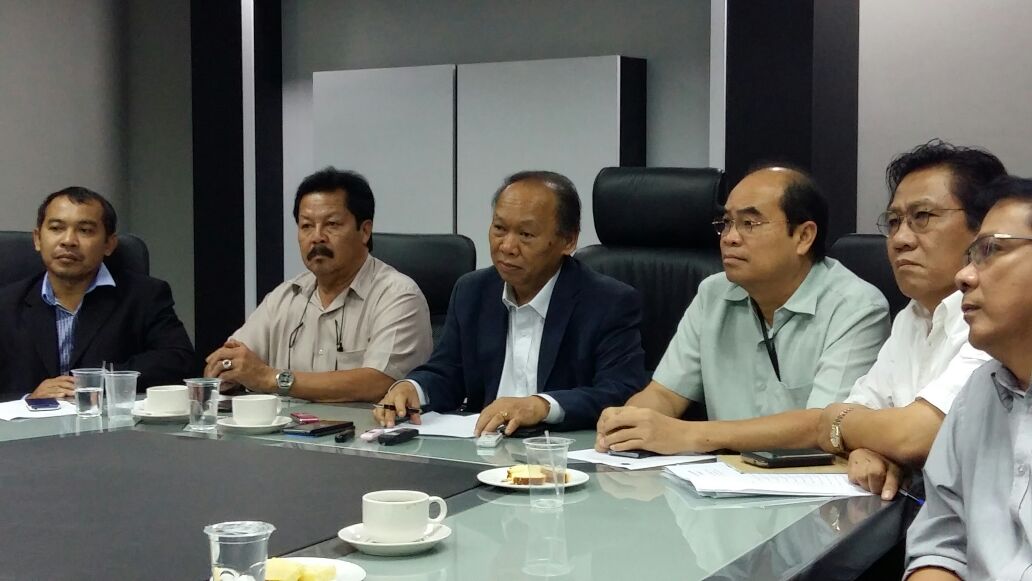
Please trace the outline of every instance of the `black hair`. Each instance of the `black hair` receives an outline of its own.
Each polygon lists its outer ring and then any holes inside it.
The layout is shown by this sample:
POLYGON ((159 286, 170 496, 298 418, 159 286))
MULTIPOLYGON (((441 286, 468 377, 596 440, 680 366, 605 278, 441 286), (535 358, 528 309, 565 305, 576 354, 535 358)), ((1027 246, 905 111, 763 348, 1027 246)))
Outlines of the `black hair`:
MULTIPOLYGON (((1023 178, 1010 175, 1003 175, 984 186, 978 193, 978 205, 986 208, 986 212, 999 202, 1007 200, 1016 200, 1028 204, 1032 204, 1032 179, 1023 178)), ((1032 213, 1030 213, 1028 226, 1032 227, 1032 213)))
POLYGON ((780 169, 787 170, 790 176, 781 197, 779 205, 786 217, 788 233, 792 235, 797 227, 808 221, 814 222, 816 226, 816 234, 807 255, 815 265, 826 257, 829 222, 829 210, 827 201, 813 177, 805 170, 791 163, 774 162, 754 166, 750 169, 749 174, 764 170, 780 169))
MULTIPOLYGON (((375 199, 368 182, 363 176, 356 172, 348 170, 338 170, 330 165, 304 178, 296 192, 293 209, 293 216, 297 224, 299 220, 299 210, 301 201, 304 196, 314 193, 334 193, 340 191, 344 192, 345 207, 355 217, 357 229, 361 229, 361 225, 367 220, 373 220, 375 211, 375 199)), ((371 251, 373 247, 372 234, 366 246, 371 251)))
POLYGON ((946 167, 952 176, 952 195, 957 198, 964 210, 967 223, 970 230, 977 231, 988 209, 978 192, 996 178, 1006 175, 1006 170, 1002 162, 992 153, 980 148, 957 146, 936 138, 894 158, 886 170, 886 181, 891 199, 895 194, 897 188, 906 176, 915 171, 936 167, 946 167))
POLYGON ((493 195, 492 202, 492 207, 494 207, 501 193, 510 185, 523 181, 536 181, 548 187, 556 195, 556 210, 557 230, 560 235, 571 237, 580 232, 581 204, 579 196, 575 186, 568 178, 556 172, 540 170, 530 170, 515 173, 507 177, 493 195))
POLYGON ((111 203, 101 195, 87 188, 79 186, 70 186, 48 195, 37 210, 37 228, 41 228, 44 222, 47 208, 54 199, 64 196, 76 204, 85 204, 95 200, 102 208, 102 221, 105 231, 105 239, 116 233, 117 225, 117 215, 111 203))

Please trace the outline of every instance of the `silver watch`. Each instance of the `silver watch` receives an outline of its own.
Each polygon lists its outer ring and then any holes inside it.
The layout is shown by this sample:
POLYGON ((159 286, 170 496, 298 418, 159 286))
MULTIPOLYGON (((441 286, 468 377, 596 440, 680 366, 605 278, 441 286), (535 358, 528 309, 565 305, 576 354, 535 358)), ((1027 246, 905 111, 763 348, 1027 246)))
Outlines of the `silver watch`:
POLYGON ((283 370, 276 374, 276 380, 278 395, 283 396, 288 396, 295 381, 295 377, 292 371, 288 370, 283 370))

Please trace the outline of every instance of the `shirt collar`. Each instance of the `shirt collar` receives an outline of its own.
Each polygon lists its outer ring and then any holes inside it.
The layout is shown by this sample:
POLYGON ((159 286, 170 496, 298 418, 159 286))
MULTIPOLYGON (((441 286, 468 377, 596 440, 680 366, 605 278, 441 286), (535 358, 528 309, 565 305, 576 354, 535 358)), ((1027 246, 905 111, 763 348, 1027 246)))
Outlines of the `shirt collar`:
POLYGON ((525 307, 529 307, 538 313, 541 318, 545 318, 558 276, 562 269, 560 268, 531 300, 522 307, 517 305, 514 290, 508 282, 503 285, 502 301, 505 306, 512 309, 517 309, 525 307))
POLYGON ((1006 410, 1011 411, 1013 406, 1013 401, 1015 397, 1025 398, 1026 392, 1022 387, 1020 383, 1010 370, 997 360, 993 360, 991 364, 996 368, 991 374, 995 386, 999 397, 1006 410))
MULTIPOLYGON (((96 288, 100 286, 106 286, 115 287, 116 283, 106 265, 102 262, 93 280, 86 290, 84 294, 88 294, 96 288)), ((49 272, 44 274, 41 289, 41 296, 44 302, 50 306, 54 306, 58 304, 54 290, 49 278, 49 272)))
MULTIPOLYGON (((817 300, 824 288, 824 280, 829 267, 827 263, 830 259, 824 259, 812 265, 803 281, 781 308, 800 314, 815 315, 817 300)), ((747 291, 742 287, 736 284, 732 284, 725 294, 725 299, 729 301, 741 301, 749 298, 747 291)))
MULTIPOLYGON (((360 299, 364 301, 371 289, 376 259, 371 255, 367 255, 366 259, 355 276, 348 288, 338 295, 325 310, 332 310, 339 306, 338 301, 342 303, 343 299, 349 292, 353 292, 360 299)), ((306 270, 289 281, 302 294, 308 296, 313 295, 317 284, 316 276, 310 271, 306 270)))

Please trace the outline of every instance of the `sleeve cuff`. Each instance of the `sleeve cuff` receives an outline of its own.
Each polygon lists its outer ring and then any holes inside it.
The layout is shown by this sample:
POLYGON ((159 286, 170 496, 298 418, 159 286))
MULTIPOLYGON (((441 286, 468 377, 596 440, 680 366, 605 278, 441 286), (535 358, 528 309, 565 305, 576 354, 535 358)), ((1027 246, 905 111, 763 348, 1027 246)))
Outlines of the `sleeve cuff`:
POLYGON ((565 413, 558 401, 550 395, 544 394, 534 394, 549 403, 549 410, 544 420, 544 423, 551 424, 557 424, 562 422, 565 418, 565 413))
POLYGON ((402 382, 406 381, 412 384, 416 390, 420 405, 423 406, 427 406, 428 402, 427 398, 423 390, 418 382, 414 380, 410 379, 403 379, 397 381, 393 384, 392 384, 388 390, 388 392, 396 386, 402 382))
POLYGON ((915 558, 908 566, 903 576, 904 581, 920 569, 931 567, 944 569, 952 572, 963 579, 967 578, 967 569, 966 565, 956 560, 938 555, 926 555, 915 558))

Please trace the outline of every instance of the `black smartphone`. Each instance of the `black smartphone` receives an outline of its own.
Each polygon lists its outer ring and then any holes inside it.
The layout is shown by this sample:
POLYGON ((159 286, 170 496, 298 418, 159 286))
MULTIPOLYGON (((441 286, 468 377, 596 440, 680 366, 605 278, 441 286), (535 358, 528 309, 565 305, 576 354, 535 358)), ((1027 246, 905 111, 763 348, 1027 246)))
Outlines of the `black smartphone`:
POLYGON ((29 409, 35 411, 50 411, 59 409, 60 405, 56 398, 25 398, 25 402, 29 409))
POLYGON ((347 441, 353 438, 355 434, 355 429, 352 425, 352 427, 336 434, 334 437, 334 441, 338 443, 342 443, 347 441))
POLYGON ((418 429, 412 428, 402 428, 380 434, 378 437, 378 442, 383 445, 390 446, 399 444, 411 440, 419 435, 418 429))
POLYGON ((354 431, 354 423, 351 421, 332 421, 325 420, 317 422, 290 426, 282 430, 284 434, 308 436, 311 437, 317 437, 334 434, 348 430, 354 431))
POLYGON ((217 413, 232 413, 232 399, 223 399, 218 402, 217 407, 217 413))
POLYGON ((819 449, 768 449, 741 453, 742 462, 765 468, 784 468, 828 465, 834 462, 835 455, 819 449))
POLYGON ((609 449, 608 454, 612 456, 640 459, 647 458, 659 455, 658 453, 650 451, 638 449, 632 449, 634 450, 617 451, 609 449))
POLYGON ((506 437, 515 438, 524 438, 540 436, 544 434, 545 427, 544 423, 531 426, 522 426, 516 429, 513 433, 506 437))

